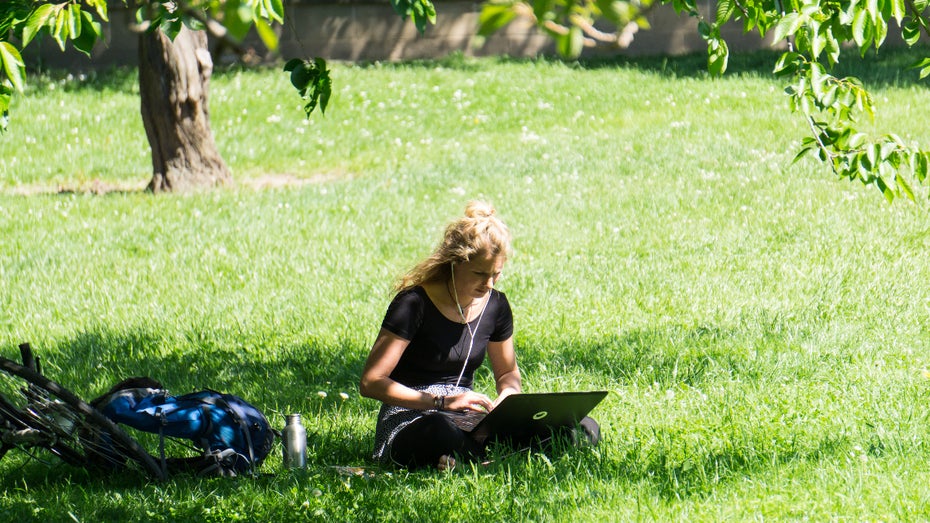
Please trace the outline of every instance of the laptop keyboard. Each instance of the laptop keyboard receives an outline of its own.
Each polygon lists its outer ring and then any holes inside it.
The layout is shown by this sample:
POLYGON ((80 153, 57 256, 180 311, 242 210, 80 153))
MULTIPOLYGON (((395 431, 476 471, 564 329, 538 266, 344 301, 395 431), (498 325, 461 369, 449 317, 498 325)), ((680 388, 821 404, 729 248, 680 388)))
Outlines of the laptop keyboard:
POLYGON ((443 411, 442 414, 452 421, 455 425, 464 431, 471 432, 474 428, 487 414, 486 412, 474 411, 467 411, 463 412, 453 411, 443 411))

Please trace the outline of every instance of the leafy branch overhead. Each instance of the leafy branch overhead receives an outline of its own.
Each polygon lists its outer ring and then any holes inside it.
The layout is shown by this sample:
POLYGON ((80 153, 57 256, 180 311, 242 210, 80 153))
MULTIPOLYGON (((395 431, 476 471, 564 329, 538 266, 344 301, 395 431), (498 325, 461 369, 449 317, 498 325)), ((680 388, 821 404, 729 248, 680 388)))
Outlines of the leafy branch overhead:
MULTIPOLYGON (((646 16, 658 4, 670 4, 678 13, 686 13, 698 20, 698 31, 707 44, 708 70, 715 75, 725 73, 730 49, 720 33, 724 24, 741 23, 744 32, 756 31, 762 36, 770 36, 775 43, 787 42, 788 49, 777 59, 773 72, 785 80, 791 109, 807 120, 811 135, 801 140, 798 158, 810 153, 829 165, 837 176, 876 186, 889 201, 900 195, 915 200, 913 183, 927 183, 930 153, 892 133, 871 137, 859 129, 860 117, 873 118, 875 108, 871 95, 855 77, 837 78, 829 73, 839 61, 847 43, 853 43, 863 56, 873 47, 876 51, 885 43, 892 19, 899 27, 905 43, 913 47, 922 36, 930 36, 930 21, 927 14, 928 0, 719 0, 711 18, 701 12, 694 0, 490 0, 483 5, 478 35, 488 36, 519 17, 530 18, 542 30, 554 38, 559 52, 568 58, 577 58, 586 47, 600 46, 629 47, 637 30, 650 28, 646 16)), ((913 64, 922 80, 930 74, 930 57, 913 64)))

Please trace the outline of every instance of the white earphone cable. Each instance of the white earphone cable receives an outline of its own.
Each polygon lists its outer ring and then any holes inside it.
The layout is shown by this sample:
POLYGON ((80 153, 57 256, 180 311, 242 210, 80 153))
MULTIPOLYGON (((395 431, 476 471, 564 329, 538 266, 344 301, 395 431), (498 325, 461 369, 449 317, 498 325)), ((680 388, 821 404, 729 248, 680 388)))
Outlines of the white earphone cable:
POLYGON ((458 299, 458 293, 455 286, 454 269, 454 262, 450 262, 452 286, 452 294, 461 317, 469 334, 469 342, 467 352, 459 375, 454 386, 458 387, 464 374, 474 345, 475 337, 479 327, 490 298, 490 290, 475 325, 474 330, 469 324, 458 299))

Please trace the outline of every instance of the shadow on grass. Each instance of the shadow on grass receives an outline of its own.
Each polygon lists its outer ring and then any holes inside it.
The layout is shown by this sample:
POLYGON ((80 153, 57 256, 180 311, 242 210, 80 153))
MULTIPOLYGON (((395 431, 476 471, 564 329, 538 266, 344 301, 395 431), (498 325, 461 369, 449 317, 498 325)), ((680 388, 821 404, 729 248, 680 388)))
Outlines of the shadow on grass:
MULTIPOLYGON (((314 424, 308 427, 308 457, 313 471, 321 472, 333 464, 372 465, 368 460, 377 404, 369 400, 344 405, 338 401, 338 391, 354 392, 368 347, 311 340, 299 344, 277 343, 271 334, 265 341, 261 333, 187 331, 179 336, 139 328, 128 332, 101 330, 83 333, 50 348, 33 347, 45 360, 45 374, 87 399, 105 391, 113 383, 128 376, 149 375, 164 382, 171 391, 182 393, 207 387, 240 395, 269 413, 291 408, 313 414, 314 424), (238 339, 256 340, 262 347, 249 346, 238 339), (317 391, 329 392, 324 403, 317 391)), ((681 446, 693 428, 673 426, 605 434, 601 450, 570 451, 558 459, 528 459, 522 454, 481 470, 481 474, 523 478, 514 488, 548 482, 547 477, 587 477, 603 484, 651 485, 650 490, 668 500, 704 495, 723 483, 794 462, 814 461, 845 452, 846 436, 829 432, 800 434, 786 427, 783 434, 745 433, 746 425, 735 424, 723 438, 734 444, 721 445, 698 438, 699 448, 681 446)), ((598 340, 528 340, 519 345, 534 348, 519 355, 528 369, 542 364, 557 372, 583 373, 594 383, 646 386, 685 384, 697 387, 719 376, 748 384, 764 382, 770 378, 750 351, 733 348, 765 345, 770 351, 783 349, 797 333, 787 332, 782 321, 765 322, 761 317, 749 319, 755 328, 735 328, 671 326, 623 333, 598 340)), ((101 492, 133 485, 130 478, 122 480, 95 478, 77 470, 51 476, 41 467, 25 466, 3 476, 3 488, 12 489, 18 484, 88 482, 101 492)), ((370 487, 370 496, 389 498, 388 483, 407 482, 401 474, 370 487)), ((525 515, 520 507, 487 507, 489 513, 525 515)), ((423 488, 432 488, 431 472, 424 472, 423 488)), ((610 419, 609 426, 626 427, 625 419, 610 419)), ((276 447, 268 459, 277 461, 281 448, 276 447)), ((778 371, 794 374, 798 369, 786 367, 778 371)), ((548 510, 559 510, 556 501, 548 510)))
MULTIPOLYGON (((671 77, 694 78, 709 78, 706 53, 701 53, 673 56, 622 56, 585 58, 577 61, 564 61, 551 57, 529 58, 500 57, 472 58, 460 53, 453 53, 445 57, 394 62, 357 62, 355 66, 363 69, 420 68, 425 70, 439 68, 476 72, 489 69, 496 64, 524 64, 558 62, 577 69, 630 68, 657 73, 671 77)), ((926 85, 926 81, 919 78, 919 71, 908 67, 930 54, 930 46, 920 45, 911 48, 904 46, 882 48, 877 52, 871 50, 863 57, 854 49, 845 50, 840 61, 832 73, 836 77, 855 76, 871 87, 926 85)), ((121 92, 138 92, 136 67, 112 67, 77 75, 58 69, 43 71, 34 83, 54 83, 66 91, 86 90, 100 92, 117 90, 121 92)), ((781 51, 761 50, 731 54, 726 75, 748 75, 772 77, 772 71, 781 51)), ((280 64, 265 64, 252 68, 236 65, 216 68, 213 76, 236 75, 246 70, 261 72, 280 72, 280 64)))
MULTIPOLYGON (((930 55, 930 47, 921 45, 913 48, 903 47, 886 47, 877 52, 873 50, 861 57, 855 49, 846 50, 831 74, 837 77, 856 76, 867 85, 874 87, 917 85, 928 85, 919 78, 919 70, 910 68, 913 64, 930 55)), ((599 58, 583 61, 579 64, 586 68, 629 67, 675 77, 709 77, 706 53, 698 53, 673 57, 656 56, 599 58)), ((773 49, 731 54, 725 75, 751 75, 767 77, 775 77, 772 73, 775 64, 782 52, 773 49)))
MULTIPOLYGON (((362 68, 413 68, 434 69, 438 67, 471 72, 486 70, 499 63, 518 64, 551 63, 563 63, 568 67, 580 69, 629 68, 656 73, 669 77, 694 78, 709 78, 706 53, 700 53, 672 56, 618 56, 584 58, 577 61, 563 61, 555 57, 523 58, 507 57, 473 58, 457 53, 441 58, 426 60, 415 60, 385 63, 381 62, 362 63, 356 64, 362 68)), ((908 68, 930 54, 930 47, 921 45, 912 48, 904 46, 883 48, 877 53, 873 50, 861 57, 855 49, 846 50, 832 73, 836 77, 855 76, 871 87, 926 85, 919 77, 919 70, 908 68)), ((774 77, 772 70, 782 51, 760 50, 731 54, 725 76, 744 75, 774 77)))
POLYGON ((82 333, 53 347, 33 347, 37 354, 45 358, 45 373, 51 378, 73 388, 82 396, 95 395, 106 391, 113 383, 130 376, 149 376, 159 380, 170 390, 180 393, 203 388, 222 390, 245 396, 260 396, 276 399, 272 404, 297 403, 312 390, 355 390, 364 357, 358 347, 311 341, 296 345, 278 344, 273 341, 260 347, 241 341, 241 333, 230 331, 189 331, 178 335, 137 328, 127 332, 100 330, 82 333))

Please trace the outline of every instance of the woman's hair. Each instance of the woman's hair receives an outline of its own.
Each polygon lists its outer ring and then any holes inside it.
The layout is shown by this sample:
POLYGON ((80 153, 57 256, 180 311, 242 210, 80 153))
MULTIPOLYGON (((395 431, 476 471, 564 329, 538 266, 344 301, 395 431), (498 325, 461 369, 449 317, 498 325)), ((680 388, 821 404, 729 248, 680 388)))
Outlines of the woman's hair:
POLYGON ((401 278, 396 286, 396 290, 403 290, 426 283, 445 280, 451 276, 451 263, 465 263, 477 255, 510 257, 511 251, 511 235, 505 224, 495 216, 495 208, 487 203, 479 201, 470 201, 466 207, 464 216, 448 225, 442 240, 431 255, 420 262, 401 278))

